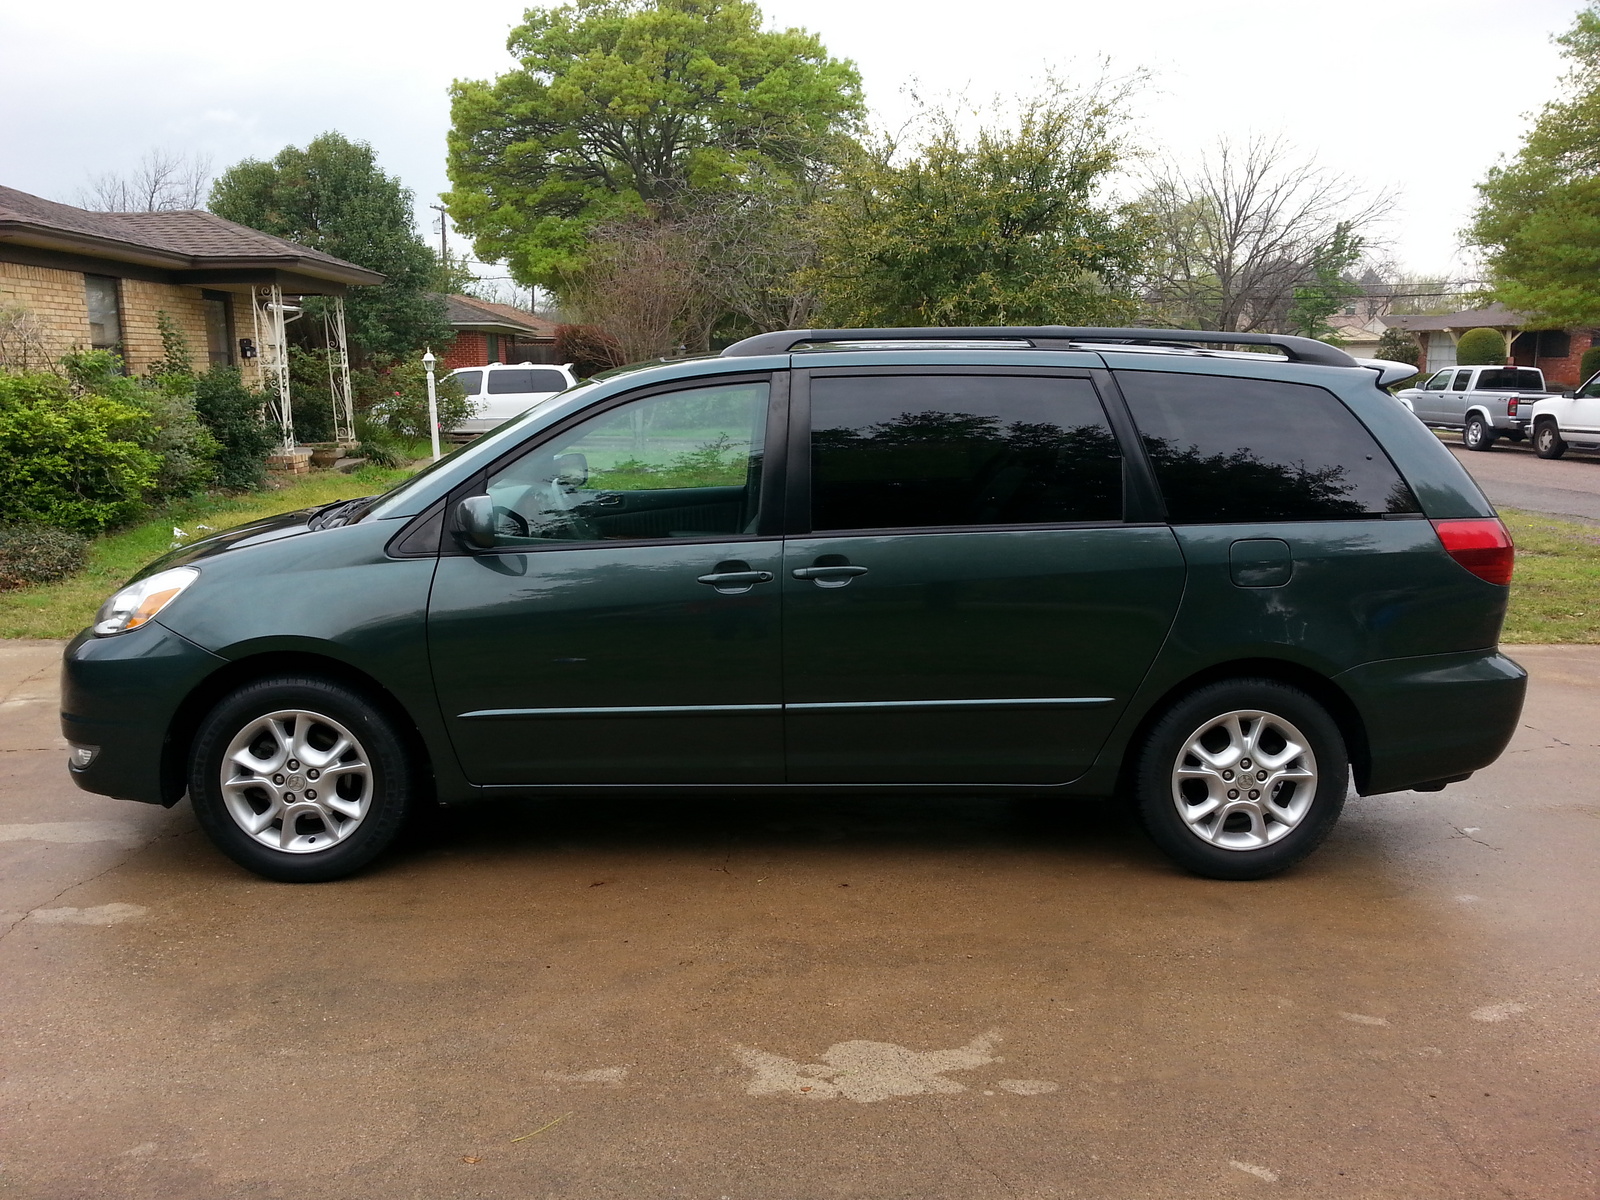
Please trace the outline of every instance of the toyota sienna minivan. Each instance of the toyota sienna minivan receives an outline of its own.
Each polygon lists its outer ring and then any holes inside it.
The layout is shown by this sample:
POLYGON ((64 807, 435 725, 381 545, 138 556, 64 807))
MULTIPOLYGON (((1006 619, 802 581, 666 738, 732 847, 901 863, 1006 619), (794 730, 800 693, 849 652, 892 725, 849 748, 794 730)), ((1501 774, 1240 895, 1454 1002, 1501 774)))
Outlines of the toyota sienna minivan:
POLYGON ((496 798, 760 796, 778 792, 1128 797, 1153 840, 1184 868, 1220 879, 1256 879, 1298 862, 1328 834, 1348 794, 1440 789, 1495 761, 1517 725, 1526 675, 1498 649, 1513 548, 1491 505, 1440 441, 1381 389, 1410 369, 1355 359, 1324 343, 1289 336, 1042 327, 794 331, 756 335, 714 356, 621 369, 572 388, 380 495, 278 516, 171 551, 114 595, 66 650, 62 718, 73 779, 90 792, 171 806, 187 795, 211 840, 233 860, 270 879, 317 882, 351 874, 385 849, 413 809, 496 798))

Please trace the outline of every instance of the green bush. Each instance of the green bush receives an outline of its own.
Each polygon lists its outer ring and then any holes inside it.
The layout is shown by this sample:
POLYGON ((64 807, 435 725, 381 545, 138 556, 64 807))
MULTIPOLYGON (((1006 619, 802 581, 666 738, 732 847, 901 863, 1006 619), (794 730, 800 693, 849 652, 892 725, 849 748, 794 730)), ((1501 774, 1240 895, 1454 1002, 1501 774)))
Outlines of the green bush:
MULTIPOLYGON (((410 442, 430 439, 425 370, 418 359, 404 359, 380 367, 374 373, 373 383, 375 394, 370 403, 363 405, 366 418, 395 438, 410 442)), ((441 429, 447 430, 470 417, 474 409, 457 380, 447 373, 436 376, 437 413, 441 429)))
POLYGON ((66 380, 46 372, 0 373, 0 526, 42 523, 92 535, 131 518, 142 509, 146 495, 155 489, 162 466, 161 458, 141 443, 150 434, 151 418, 146 409, 100 395, 76 393, 66 380))
POLYGON ((1406 330, 1396 327, 1386 328, 1380 338, 1375 351, 1375 358, 1404 363, 1415 367, 1420 365, 1421 348, 1416 338, 1406 330))
POLYGON ((1506 363, 1506 341, 1501 333, 1494 329, 1476 328, 1463 334, 1457 344, 1456 351, 1457 363, 1462 366, 1485 365, 1500 365, 1506 363))
MULTIPOLYGON (((121 358, 109 352, 94 351, 71 354, 61 359, 71 381, 79 391, 112 400, 143 412, 146 418, 133 433, 134 439, 157 456, 160 464, 147 498, 155 500, 192 496, 208 488, 215 480, 215 460, 219 447, 196 413, 192 394, 193 378, 179 369, 163 375, 137 379, 123 374, 121 358)), ((174 350, 169 344, 167 352, 169 364, 174 350)))
POLYGON ((237 368, 217 366, 193 380, 195 412, 216 443, 215 464, 217 485, 227 490, 249 490, 259 487, 265 479, 265 460, 277 445, 274 433, 262 422, 261 415, 266 399, 265 393, 253 391, 244 384, 237 368))
POLYGON ((1600 343, 1596 343, 1583 353, 1580 362, 1580 382, 1585 381, 1591 376, 1600 370, 1600 343))
POLYGON ((85 562, 89 539, 73 531, 40 524, 0 527, 0 591, 54 581, 79 570, 85 562))

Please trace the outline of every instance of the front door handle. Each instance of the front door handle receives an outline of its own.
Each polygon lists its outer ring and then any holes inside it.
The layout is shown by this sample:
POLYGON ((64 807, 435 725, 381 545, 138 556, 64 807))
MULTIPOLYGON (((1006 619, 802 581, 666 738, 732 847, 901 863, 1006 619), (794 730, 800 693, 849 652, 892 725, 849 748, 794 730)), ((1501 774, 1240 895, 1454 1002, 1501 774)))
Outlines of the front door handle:
POLYGON ((819 565, 793 569, 792 576, 798 580, 810 580, 817 586, 823 588, 837 588, 847 586, 853 578, 868 573, 868 567, 846 564, 833 564, 831 565, 819 565))
POLYGON ((735 560, 719 563, 713 572, 697 577, 697 582, 713 587, 721 594, 741 594, 749 591, 757 584, 772 582, 775 577, 773 572, 749 569, 746 563, 735 560))

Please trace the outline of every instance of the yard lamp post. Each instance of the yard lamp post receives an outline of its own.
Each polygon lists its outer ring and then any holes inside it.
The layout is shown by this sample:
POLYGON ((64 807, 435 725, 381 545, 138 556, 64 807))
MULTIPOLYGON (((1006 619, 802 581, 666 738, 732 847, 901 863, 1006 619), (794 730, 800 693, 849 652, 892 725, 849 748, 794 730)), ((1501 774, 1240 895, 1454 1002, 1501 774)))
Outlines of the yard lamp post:
POLYGON ((432 354, 431 349, 427 349, 422 359, 427 379, 428 407, 432 455, 434 462, 440 458, 440 445, 435 374, 436 357, 432 354))

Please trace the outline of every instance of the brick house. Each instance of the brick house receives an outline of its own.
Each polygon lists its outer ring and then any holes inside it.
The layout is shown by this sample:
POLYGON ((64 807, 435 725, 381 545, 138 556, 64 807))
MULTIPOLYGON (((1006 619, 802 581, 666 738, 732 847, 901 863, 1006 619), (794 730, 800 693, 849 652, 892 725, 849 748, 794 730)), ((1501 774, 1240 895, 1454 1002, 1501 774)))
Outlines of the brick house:
POLYGON ((31 313, 46 362, 75 349, 103 348, 119 350, 130 371, 140 374, 163 355, 157 315, 164 311, 184 331, 196 364, 237 364, 252 384, 262 383, 260 296, 345 295, 349 286, 380 284, 384 276, 304 246, 229 222, 204 211, 105 213, 88 211, 0 186, 0 309, 31 313))
POLYGON ((455 339, 442 355, 445 369, 480 366, 490 363, 555 363, 555 323, 527 311, 458 294, 439 297, 445 302, 448 320, 455 331, 455 339))
POLYGON ((1538 367, 1551 387, 1572 388, 1580 384, 1580 362, 1584 352, 1600 339, 1600 330, 1585 328, 1557 329, 1527 329, 1524 316, 1498 305, 1488 308, 1441 315, 1391 315, 1381 318, 1385 325, 1405 329, 1418 338, 1423 350, 1422 368, 1429 372, 1456 364, 1456 344, 1467 329, 1493 328, 1507 340, 1509 360, 1516 365, 1538 367))

